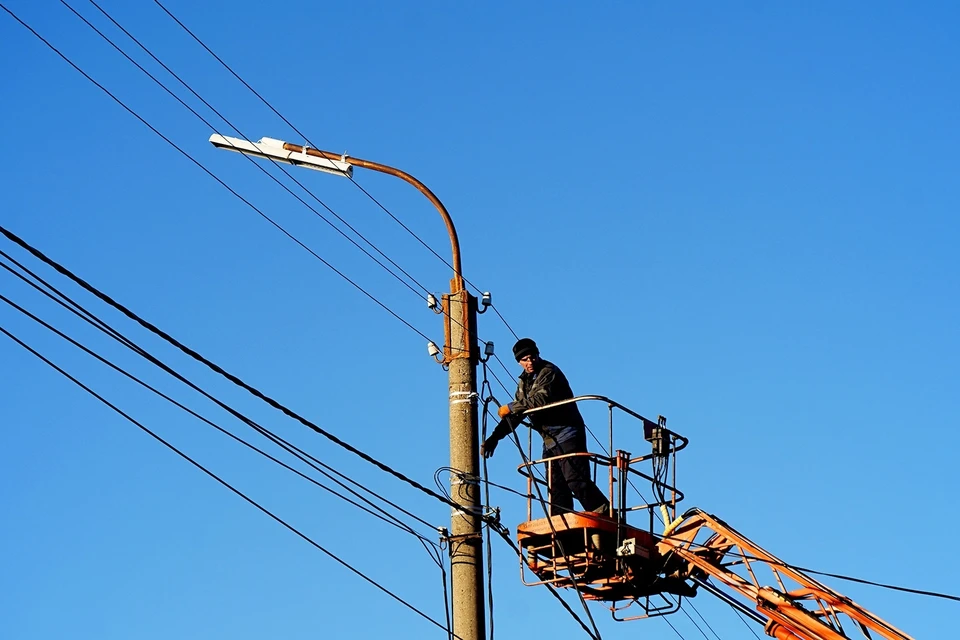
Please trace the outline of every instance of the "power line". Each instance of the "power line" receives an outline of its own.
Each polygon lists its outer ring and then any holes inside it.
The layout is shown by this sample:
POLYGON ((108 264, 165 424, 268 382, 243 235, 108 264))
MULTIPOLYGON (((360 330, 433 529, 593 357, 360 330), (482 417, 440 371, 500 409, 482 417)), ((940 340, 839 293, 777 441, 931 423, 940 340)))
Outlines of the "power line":
POLYGON ((128 348, 167 373, 213 402, 245 424, 297 457, 363 501, 392 518, 396 518, 357 493, 329 474, 334 474, 422 524, 432 529, 437 528, 433 525, 389 500, 377 494, 362 484, 345 475, 267 429, 204 390, 132 341, 50 283, 5 252, 0 249, 0 256, 8 260, 43 285, 49 292, 0 261, 0 266, 69 311, 128 348))
MULTIPOLYGON (((554 586, 545 583, 543 586, 547 587, 548 591, 557 599, 568 613, 579 623, 581 627, 589 636, 595 640, 601 640, 599 633, 587 626, 579 616, 565 600, 560 595, 554 586)), ((501 528, 493 528, 498 534, 513 550, 522 561, 522 551, 515 546, 508 533, 501 528)))
POLYGON ((679 637, 684 640, 684 637, 677 629, 667 618, 666 616, 659 616, 675 633, 679 637))
MULTIPOLYGON (((421 299, 421 294, 398 275, 374 256, 286 185, 260 165, 257 161, 245 154, 241 154, 248 161, 292 196, 417 296, 421 299)), ((60 0, 71 12, 182 106, 213 131, 217 132, 217 128, 177 95, 167 86, 137 62, 118 45, 64 0, 60 0)), ((431 292, 326 204, 278 162, 271 158, 266 158, 275 166, 348 228, 370 246, 427 294, 431 292)), ((245 135, 228 119, 192 88, 94 1, 89 0, 97 9, 199 100, 225 122, 235 133, 249 142, 245 135)), ((275 224, 281 231, 306 248, 301 242, 275 224)), ((461 323, 451 316, 450 320, 462 327, 461 323)), ((424 334, 420 333, 421 337, 430 341, 424 334)), ((456 347, 449 347, 454 350, 462 350, 456 347)))
POLYGON ((440 495, 340 439, 227 371, 136 314, 106 294, 97 289, 5 228, 0 225, 0 233, 37 258, 144 328, 161 338, 182 352, 291 418, 338 445, 400 480, 454 508, 463 511, 464 507, 440 495))
POLYGON ((430 341, 429 337, 411 324, 366 290, 322 257, 293 235, 278 223, 228 185, 214 173, 162 133, 102 85, 89 75, 30 26, 4 5, 0 2, 0 7, 78 72, 109 96, 113 100, 176 150, 202 170, 281 232, 390 314, 424 339, 430 341))
MULTIPOLYGON (((245 87, 249 90, 266 106, 294 131, 309 145, 314 148, 319 148, 313 142, 248 83, 167 8, 158 0, 153 1, 178 25, 245 87)), ((431 253, 449 268, 453 270, 453 265, 431 247, 364 188, 350 175, 343 172, 345 176, 373 202, 431 253)), ((517 340, 519 337, 498 310, 494 308, 497 314, 517 340)), ((463 278, 465 282, 480 293, 481 289, 461 274, 457 274, 463 278)))
MULTIPOLYGON (((356 507, 416 537, 423 543, 436 544, 415 531, 408 525, 349 488, 325 471, 314 466, 310 465, 372 508, 367 508, 282 461, 193 410, 100 355, 11 300, 0 293, 0 300, 109 367, 181 409, 201 421, 311 483, 356 507)), ((180 376, 176 373, 176 377, 229 411, 269 439, 305 462, 310 463, 298 454, 300 450, 293 447, 296 451, 291 451, 288 443, 263 427, 225 405, 180 376)), ((416 518, 431 528, 437 528, 421 519, 416 518)), ((54 298, 59 303, 72 312, 79 314, 54 298)), ((3 268, 10 270, 8 266, 0 263, 3 268)), ((140 349, 134 345, 134 350, 140 349)), ((80 317, 90 322, 87 318, 80 317)))
POLYGON ((731 609, 739 618, 743 623, 751 632, 757 640, 761 640, 759 636, 754 629, 752 624, 751 626, 742 613, 734 606, 730 604, 731 609))
MULTIPOLYGON (((678 607, 681 612, 684 613, 691 622, 706 640, 710 640, 710 639, 693 617, 684 609, 683 610, 682 605, 678 607)), ((707 625, 716 637, 720 640, 719 636, 708 623, 707 625)), ((706 622, 705 618, 704 620, 705 624, 706 622)), ((701 614, 701 619, 703 619, 701 614)))
MULTIPOLYGON (((245 154, 241 154, 262 172, 377 264, 405 286, 419 298, 420 293, 388 267, 277 178, 270 173, 255 160, 245 154)), ((179 103, 208 127, 216 132, 217 128, 177 95, 167 86, 137 62, 118 45, 64 0, 60 0, 73 14, 179 103)), ((135 37, 94 1, 89 0, 100 12, 165 70, 169 73, 199 100, 225 122, 241 138, 247 139, 245 135, 225 116, 200 95, 135 37)), ((272 164, 278 168, 289 178, 342 223, 426 293, 430 291, 345 220, 279 163, 268 157, 272 164)), ((319 256, 269 218, 265 218, 286 235, 318 258, 319 256)), ((499 311, 494 307, 496 313, 516 338, 516 334, 499 311)), ((413 329, 411 325, 387 308, 396 317, 413 329)), ((352 284, 357 285, 334 268, 334 270, 352 284)), ((360 290, 379 303, 375 298, 361 288, 360 290)), ((219 181, 211 172, 201 165, 209 174, 219 181)), ((430 340, 425 335, 414 329, 425 339, 430 340)), ((458 321, 451 317, 451 321, 463 325, 458 321)), ((181 148, 173 146, 183 153, 181 148)), ((113 95, 107 92, 112 97, 117 100, 113 95)), ((263 215, 260 211, 254 208, 259 213, 263 215)))
POLYGON ((725 555, 729 555, 749 560, 765 562, 776 566, 780 566, 802 572, 829 577, 842 580, 891 590, 944 599, 960 602, 960 596, 932 591, 911 588, 868 580, 846 575, 820 571, 802 567, 781 561, 775 561, 750 555, 727 551, 725 555))
MULTIPOLYGON (((256 160, 245 154, 240 154, 247 160, 372 260, 421 299, 421 294, 407 282, 379 260, 307 202, 259 164, 256 160)), ((60 0, 71 12, 149 78, 210 129, 218 133, 217 128, 131 57, 119 46, 64 0, 60 0)), ((266 157, 269 161, 355 234, 418 286, 426 295, 432 292, 400 266, 325 203, 281 164, 272 158, 266 157)), ((89 1, 119 29, 133 41, 156 62, 168 72, 199 100, 219 117, 238 135, 246 141, 251 142, 235 125, 192 88, 136 38, 95 2, 89 1)), ((463 328, 463 324, 451 316, 450 320, 463 328)), ((451 346, 452 350, 462 350, 451 346)), ((500 317, 506 325, 506 320, 500 317)))
POLYGON ((348 563, 284 520, 260 504, 154 432, 31 347, 0 325, 1 332, 39 359, 114 411, 191 464, 244 500, 350 571, 409 609, 441 629, 450 632, 448 628, 348 563))
MULTIPOLYGON (((227 124, 235 133, 245 140, 250 141, 230 120, 206 100, 98 4, 93 0, 89 0, 99 11, 195 97, 227 124)), ((418 286, 425 293, 430 294, 429 290, 395 262, 297 179, 280 163, 269 157, 267 159, 349 229, 418 286)), ((254 165, 355 246, 419 297, 420 293, 355 241, 308 203, 301 198, 249 156, 241 154, 254 165)), ((114 42, 65 1, 61 1, 66 7, 127 59, 212 130, 218 133, 217 128, 204 118, 165 85, 134 60, 114 42)))

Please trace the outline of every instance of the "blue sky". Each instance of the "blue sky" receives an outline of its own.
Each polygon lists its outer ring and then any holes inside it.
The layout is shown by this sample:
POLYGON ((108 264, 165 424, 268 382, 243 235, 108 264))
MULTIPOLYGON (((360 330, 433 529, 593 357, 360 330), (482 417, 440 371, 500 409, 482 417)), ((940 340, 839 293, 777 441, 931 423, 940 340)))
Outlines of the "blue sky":
MULTIPOLYGON (((958 9, 952 3, 494 3, 492 7, 453 4, 167 2, 166 5, 316 146, 401 167, 427 183, 458 224, 465 270, 520 335, 531 335, 580 392, 604 394, 646 415, 662 415, 692 442, 678 462, 686 503, 716 514, 788 563, 931 591, 954 592, 958 562, 949 535, 958 525, 958 9)), ((7 153, 0 154, 1 224, 215 362, 350 443, 432 488, 434 471, 449 464, 445 372, 427 357, 424 339, 291 241, 140 123, 3 12, 0 15, 1 106, 7 153)), ((18 638, 441 637, 445 634, 370 586, 173 454, 9 340, 0 340, 0 636, 18 638)), ((0 323, 158 433, 348 562, 440 621, 444 618, 440 572, 418 542, 234 444, 228 438, 134 386, 4 304, 0 323)), ((425 335, 440 343, 443 327, 426 305, 243 158, 213 149, 211 132, 56 1, 3 3, 167 137, 425 335)), ((194 364, 6 242, 1 247, 218 397, 437 527, 449 523, 449 512, 194 364)), ((250 137, 304 141, 152 3, 106 0, 100 5, 250 137)), ((431 291, 449 287, 450 270, 348 181, 313 172, 291 171, 303 184, 431 291)), ((534 630, 577 638, 582 632, 543 589, 520 586, 516 560, 506 545, 494 545, 496 638, 526 638, 534 630)), ((254 437, 233 419, 0 271, 0 292, 235 433, 254 437)), ((917 638, 942 637, 957 603, 829 580, 825 581, 917 638)), ((417 191, 390 177, 357 170, 354 178, 440 255, 449 256, 445 230, 430 204, 417 191)), ((619 624, 592 608, 604 638, 678 637, 661 619, 619 624)), ((693 601, 722 639, 753 637, 723 604, 704 594, 693 601)), ((507 358, 513 335, 494 314, 481 315, 479 335, 494 342, 510 370, 494 369, 507 386, 519 371, 507 358)), ((176 86, 87 2, 70 3, 160 77, 176 86)), ((503 446, 489 465, 490 479, 522 489, 517 453, 503 446)), ((522 501, 495 490, 491 498, 512 528, 525 516, 522 501)), ((615 445, 639 455, 647 447, 633 425, 622 424, 615 445)), ((685 639, 703 636, 679 613, 670 620, 685 639)), ((232 133, 192 98, 176 89, 224 133, 232 133)), ((603 439, 599 413, 587 421, 603 439)))

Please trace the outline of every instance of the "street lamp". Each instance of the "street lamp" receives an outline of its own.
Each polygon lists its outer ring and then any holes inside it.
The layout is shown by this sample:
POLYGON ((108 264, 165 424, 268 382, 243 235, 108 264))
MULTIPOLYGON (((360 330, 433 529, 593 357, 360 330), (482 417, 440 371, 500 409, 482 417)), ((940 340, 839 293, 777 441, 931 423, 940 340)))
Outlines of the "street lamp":
POLYGON ((450 283, 450 293, 442 296, 445 338, 442 362, 449 368, 450 464, 456 472, 451 475, 451 498, 462 508, 452 511, 449 541, 453 613, 453 634, 463 640, 484 640, 483 569, 479 465, 478 401, 476 371, 479 354, 476 345, 477 299, 466 290, 462 273, 459 241, 451 217, 442 203, 423 183, 404 171, 378 163, 264 137, 257 143, 215 134, 209 141, 219 148, 351 178, 353 167, 360 167, 399 177, 415 187, 429 199, 444 220, 451 241, 453 277, 450 283))
POLYGON ((256 157, 260 157, 337 175, 352 177, 352 166, 345 161, 313 156, 301 151, 291 151, 284 148, 285 142, 280 140, 265 137, 254 143, 246 140, 215 134, 208 139, 215 147, 256 157))

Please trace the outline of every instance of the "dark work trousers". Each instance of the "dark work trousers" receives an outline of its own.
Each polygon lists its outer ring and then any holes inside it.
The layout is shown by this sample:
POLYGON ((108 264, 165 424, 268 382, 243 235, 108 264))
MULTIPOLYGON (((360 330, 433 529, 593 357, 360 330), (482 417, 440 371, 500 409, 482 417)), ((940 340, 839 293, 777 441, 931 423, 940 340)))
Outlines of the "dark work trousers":
MULTIPOLYGON (((591 511, 607 503, 607 499, 591 479, 590 468, 587 456, 574 456, 553 461, 549 464, 550 504, 550 515, 556 515, 573 511, 573 498, 576 497, 585 511, 591 511)), ((587 451, 585 431, 581 430, 575 437, 550 447, 544 447, 543 457, 548 458, 571 453, 583 453, 587 451)))

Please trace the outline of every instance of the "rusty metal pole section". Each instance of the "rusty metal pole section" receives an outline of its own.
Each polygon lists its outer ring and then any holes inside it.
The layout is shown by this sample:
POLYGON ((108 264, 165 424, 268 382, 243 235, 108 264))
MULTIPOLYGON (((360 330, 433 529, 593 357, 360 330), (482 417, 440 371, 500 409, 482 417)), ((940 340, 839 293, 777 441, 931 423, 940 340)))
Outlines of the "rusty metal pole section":
POLYGON ((475 344, 477 311, 477 299, 461 286, 457 292, 458 277, 451 282, 452 293, 445 297, 446 320, 449 330, 444 355, 449 367, 450 445, 451 467, 463 473, 451 475, 451 495, 456 503, 462 506, 462 510, 452 510, 450 550, 454 635, 465 640, 485 640, 485 611, 483 603, 483 576, 482 533, 480 512, 478 406, 476 371, 478 352, 475 344))

